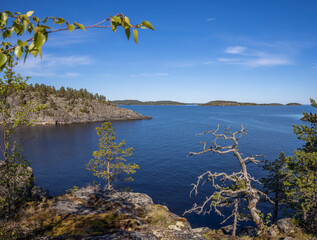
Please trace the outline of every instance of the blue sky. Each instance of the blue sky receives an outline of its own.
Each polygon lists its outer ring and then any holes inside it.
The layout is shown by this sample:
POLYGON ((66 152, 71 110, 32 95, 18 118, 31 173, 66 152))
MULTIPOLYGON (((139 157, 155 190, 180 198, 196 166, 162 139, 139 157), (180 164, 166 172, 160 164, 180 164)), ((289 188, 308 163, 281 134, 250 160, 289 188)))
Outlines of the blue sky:
POLYGON ((139 41, 137 45, 131 40, 127 40, 123 31, 113 32, 109 29, 92 29, 85 31, 61 32, 50 35, 48 41, 43 48, 43 59, 30 57, 24 65, 20 64, 18 71, 25 76, 31 76, 30 84, 37 82, 58 87, 66 86, 78 89, 85 88, 90 92, 102 94, 111 100, 125 99, 152 100, 172 100, 184 102, 201 103, 213 100, 231 100, 262 103, 277 102, 285 103, 294 102, 308 104, 310 97, 317 99, 317 1, 311 0, 294 1, 290 0, 218 0, 146 1, 136 0, 106 1, 82 1, 78 0, 56 1, 17 1, 11 0, 2 2, 2 10, 18 11, 23 12, 34 10, 34 15, 43 18, 47 16, 60 16, 71 22, 75 21, 88 26, 115 14, 121 12, 130 18, 131 23, 139 23, 143 20, 151 21, 156 30, 143 30, 139 32, 139 41))

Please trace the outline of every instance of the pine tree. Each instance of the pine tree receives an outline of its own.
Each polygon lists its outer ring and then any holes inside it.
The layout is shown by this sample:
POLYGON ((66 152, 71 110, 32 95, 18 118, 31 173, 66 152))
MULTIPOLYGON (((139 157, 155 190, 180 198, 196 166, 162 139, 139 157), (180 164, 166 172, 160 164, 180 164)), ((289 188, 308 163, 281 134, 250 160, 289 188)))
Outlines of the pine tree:
MULTIPOLYGON (((306 141, 303 147, 295 151, 293 156, 289 157, 287 161, 287 167, 288 179, 284 183, 286 188, 287 202, 289 206, 296 210, 296 215, 302 224, 308 231, 317 233, 317 118, 316 113, 304 113, 304 119, 308 121, 308 125, 294 126, 294 132, 300 140, 306 141)), ((311 98, 311 105, 316 108, 317 106, 316 102, 311 98)))
MULTIPOLYGON (((135 169, 139 169, 139 165, 135 164, 125 164, 126 159, 124 158, 132 155, 133 148, 125 148, 125 140, 121 141, 118 145, 115 141, 115 137, 116 133, 113 131, 112 126, 110 122, 106 122, 102 124, 102 127, 97 127, 96 130, 99 137, 99 151, 93 151, 93 157, 86 166, 88 170, 92 171, 94 175, 105 180, 106 182, 106 189, 111 190, 113 186, 112 182, 119 178, 119 174, 123 173, 128 174, 132 174, 136 172, 135 169)), ((129 177, 127 180, 133 181, 133 178, 129 177)))
POLYGON ((285 203, 285 199, 286 199, 284 182, 287 178, 286 167, 287 158, 283 152, 281 152, 278 159, 276 159, 272 162, 268 161, 265 161, 263 168, 269 172, 266 176, 266 177, 261 179, 262 183, 264 184, 264 188, 266 191, 266 193, 270 193, 274 194, 271 198, 271 199, 274 203, 274 208, 272 222, 276 224, 278 216, 278 211, 281 204, 281 203, 285 203))

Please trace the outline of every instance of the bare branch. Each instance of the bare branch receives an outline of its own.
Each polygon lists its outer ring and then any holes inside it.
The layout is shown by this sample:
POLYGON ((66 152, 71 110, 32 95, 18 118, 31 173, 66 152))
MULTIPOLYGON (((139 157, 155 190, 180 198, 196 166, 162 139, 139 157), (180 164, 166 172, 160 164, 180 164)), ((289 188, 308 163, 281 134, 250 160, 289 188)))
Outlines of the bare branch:
POLYGON ((241 129, 235 132, 230 132, 230 124, 222 133, 218 133, 219 129, 219 124, 216 130, 212 131, 207 131, 197 135, 212 134, 214 138, 212 146, 206 149, 206 141, 202 142, 203 146, 203 150, 199 152, 190 152, 188 156, 204 154, 208 152, 221 154, 233 153, 240 165, 241 171, 230 174, 224 173, 225 172, 220 173, 208 171, 199 176, 190 193, 190 195, 194 192, 197 196, 199 185, 203 185, 208 182, 212 182, 212 187, 216 190, 200 205, 194 204, 192 208, 184 212, 184 214, 194 212, 198 214, 203 213, 203 214, 210 213, 213 208, 217 214, 224 217, 219 208, 226 207, 230 207, 235 203, 235 208, 230 215, 221 223, 225 222, 233 216, 234 216, 235 225, 238 218, 237 199, 247 199, 248 203, 248 208, 254 221, 259 229, 262 229, 264 226, 263 222, 259 215, 259 211, 256 207, 261 195, 272 202, 266 194, 252 187, 251 182, 254 182, 260 184, 260 182, 250 175, 247 171, 246 164, 251 163, 258 164, 260 161, 255 158, 260 155, 254 155, 250 157, 242 158, 237 148, 239 139, 237 138, 247 134, 248 133, 241 122, 241 129), (217 143, 218 139, 233 141, 234 145, 222 146, 217 143))

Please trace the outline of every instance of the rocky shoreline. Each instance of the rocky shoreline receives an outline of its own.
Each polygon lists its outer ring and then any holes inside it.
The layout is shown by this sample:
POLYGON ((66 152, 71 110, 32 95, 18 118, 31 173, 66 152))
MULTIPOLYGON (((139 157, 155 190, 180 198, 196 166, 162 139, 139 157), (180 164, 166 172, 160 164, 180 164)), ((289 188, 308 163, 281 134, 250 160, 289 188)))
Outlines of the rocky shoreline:
MULTIPOLYGON (((230 235, 232 230, 231 226, 227 226, 217 230, 212 230, 208 227, 196 228, 192 228, 187 219, 170 212, 166 206, 154 204, 152 199, 144 193, 124 192, 113 190, 103 190, 98 186, 91 185, 83 188, 70 190, 65 194, 54 197, 48 197, 48 191, 37 186, 33 186, 29 201, 24 204, 17 213, 13 220, 6 223, 8 228, 19 233, 19 239, 55 240, 72 239, 98 240, 123 239, 148 240, 159 240, 168 239, 179 240, 230 239, 234 240, 245 239, 286 239, 290 240, 297 239, 302 233, 289 218, 279 220, 277 224, 266 228, 264 234, 265 238, 259 237, 259 232, 254 227, 245 227, 239 230, 239 236, 234 237, 230 235)), ((304 238, 299 239, 315 239, 317 238, 304 238)))
MULTIPOLYGON (((8 99, 8 103, 11 105, 10 112, 13 121, 13 119, 16 113, 21 112, 25 112, 27 119, 36 125, 57 125, 61 124, 84 123, 114 121, 137 120, 152 119, 152 117, 144 116, 132 110, 115 106, 115 105, 108 101, 103 101, 92 99, 73 99, 69 100, 64 97, 60 97, 55 95, 50 95, 46 103, 40 104, 40 99, 36 97, 36 93, 32 93, 30 98, 32 98, 29 103, 29 108, 33 109, 37 106, 42 110, 36 111, 30 111, 26 112, 23 109, 24 105, 19 105, 18 102, 21 101, 19 96, 13 96, 8 99)), ((3 121, 0 117, 0 123, 3 121)))
POLYGON ((100 107, 95 105, 93 113, 88 110, 88 112, 72 113, 66 112, 62 110, 52 115, 48 115, 46 112, 40 113, 36 117, 36 119, 32 119, 36 120, 35 125, 58 125, 78 123, 104 122, 107 121, 116 121, 139 120, 148 120, 153 118, 151 117, 142 115, 132 110, 118 107, 112 105, 108 105, 100 107))

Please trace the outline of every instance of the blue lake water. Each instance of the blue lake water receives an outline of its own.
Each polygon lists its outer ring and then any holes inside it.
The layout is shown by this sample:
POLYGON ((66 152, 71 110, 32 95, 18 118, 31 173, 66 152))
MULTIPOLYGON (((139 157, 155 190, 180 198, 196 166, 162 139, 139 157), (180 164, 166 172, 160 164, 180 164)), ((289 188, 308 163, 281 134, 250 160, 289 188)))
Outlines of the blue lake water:
MULTIPOLYGON (((153 116, 152 120, 112 122, 118 141, 125 139, 128 147, 133 147, 134 151, 129 161, 139 164, 140 168, 134 176, 135 181, 129 184, 133 191, 145 193, 152 197, 155 203, 165 204, 173 212, 180 215, 195 202, 199 203, 204 199, 210 189, 207 185, 196 197, 189 197, 191 186, 196 180, 198 176, 208 170, 215 171, 224 171, 228 173, 239 170, 238 162, 232 155, 224 156, 205 154, 205 155, 186 157, 190 151, 199 151, 203 148, 199 141, 206 140, 211 143, 211 136, 198 136, 194 134, 216 129, 218 124, 222 130, 230 124, 233 131, 240 130, 240 121, 249 132, 239 140, 239 149, 245 156, 257 154, 263 154, 268 159, 275 159, 282 150, 288 155, 303 144, 296 137, 292 130, 292 124, 304 124, 300 119, 303 111, 313 111, 312 107, 308 106, 287 106, 261 107, 257 106, 239 107, 210 107, 188 106, 128 106, 128 108, 148 116, 153 116)), ((97 150, 98 139, 95 129, 102 123, 90 123, 88 124, 76 124, 60 126, 39 126, 21 129, 18 134, 35 174, 36 184, 49 189, 51 194, 55 195, 63 193, 74 186, 84 186, 96 179, 85 168, 85 164, 91 159, 93 151, 97 150)), ((201 215, 189 214, 185 216, 194 227, 206 226, 214 228, 222 227, 219 223, 224 220, 213 212, 209 215, 201 215)), ((261 167, 250 164, 248 168, 251 175, 259 179, 265 175, 261 167)), ((262 207, 267 208, 268 204, 262 207)))

